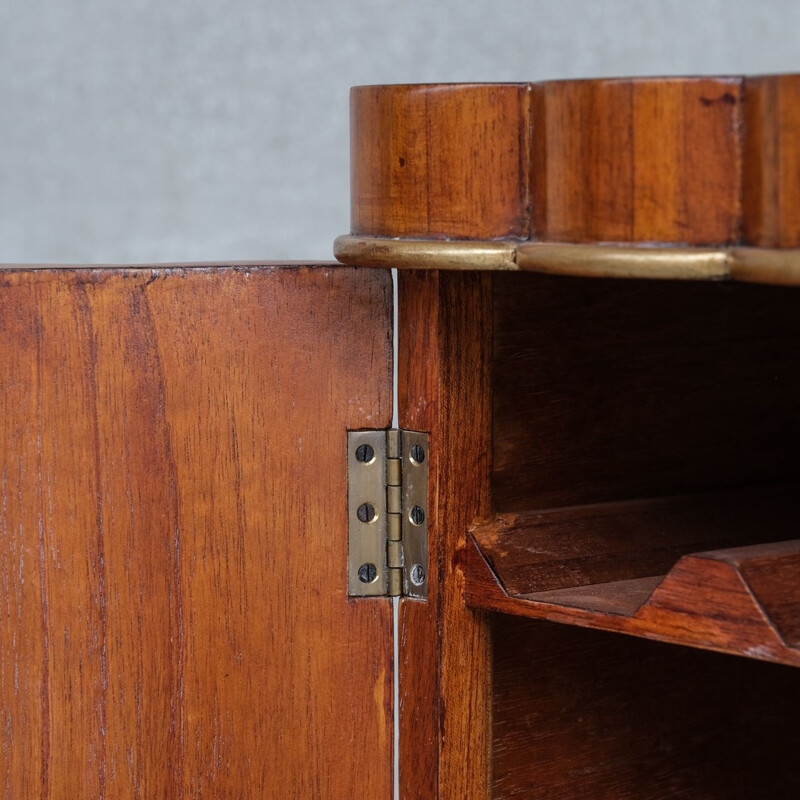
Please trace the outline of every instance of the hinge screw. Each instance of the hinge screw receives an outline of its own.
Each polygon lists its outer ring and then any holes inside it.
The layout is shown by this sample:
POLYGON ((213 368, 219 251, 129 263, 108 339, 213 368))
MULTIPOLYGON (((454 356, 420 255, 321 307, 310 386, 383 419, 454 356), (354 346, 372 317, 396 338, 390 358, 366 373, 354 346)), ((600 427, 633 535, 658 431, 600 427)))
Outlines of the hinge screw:
POLYGON ((360 566, 358 572, 359 580, 364 583, 371 583, 377 578, 377 569, 375 565, 371 563, 365 563, 360 566))
POLYGON ((418 444, 414 444, 411 449, 410 454, 411 459, 414 464, 420 464, 424 462, 425 458, 425 451, 423 447, 418 444))
POLYGON ((425 513, 423 509, 418 505, 414 505, 410 512, 410 519, 413 524, 418 526, 423 524, 425 520, 425 513))
POLYGON ((357 518, 363 523, 370 523, 375 520, 376 514, 375 509, 373 505, 369 503, 364 503, 357 508, 357 518))
POLYGON ((410 573, 410 577, 412 582, 415 586, 421 586, 425 582, 426 576, 424 568, 419 564, 414 564, 412 568, 410 573))
POLYGON ((361 444, 356 450, 356 458, 358 462, 368 464, 374 460, 374 448, 368 444, 361 444))

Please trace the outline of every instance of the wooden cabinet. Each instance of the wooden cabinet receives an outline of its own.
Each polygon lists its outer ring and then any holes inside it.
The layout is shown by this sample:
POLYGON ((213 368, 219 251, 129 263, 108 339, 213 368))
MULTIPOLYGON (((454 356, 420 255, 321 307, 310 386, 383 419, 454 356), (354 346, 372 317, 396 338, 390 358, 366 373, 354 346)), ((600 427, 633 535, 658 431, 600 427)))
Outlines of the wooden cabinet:
POLYGON ((428 604, 400 603, 400 784, 405 797, 581 798, 795 797, 800 787, 797 767, 800 645, 800 544, 797 539, 800 378, 798 155, 800 151, 800 78, 776 77, 571 81, 536 84, 370 87, 353 90, 352 232, 336 241, 337 256, 348 263, 399 269, 399 388, 401 425, 431 431, 432 554, 437 568, 428 604), (420 709, 420 697, 435 698, 436 707, 420 709))
POLYGON ((353 91, 353 230, 335 244, 342 265, 236 265, 124 268, 7 268, 0 287, 1 435, 0 579, 3 788, 11 798, 392 798, 396 711, 401 798, 795 798, 799 788, 800 543, 798 539, 800 406, 800 199, 800 79, 759 78, 570 81, 541 84, 368 87, 353 91), (391 598, 348 598, 348 431, 389 428, 392 416, 392 266, 398 267, 397 408, 401 428, 428 433, 426 600, 400 598, 394 626, 391 598))

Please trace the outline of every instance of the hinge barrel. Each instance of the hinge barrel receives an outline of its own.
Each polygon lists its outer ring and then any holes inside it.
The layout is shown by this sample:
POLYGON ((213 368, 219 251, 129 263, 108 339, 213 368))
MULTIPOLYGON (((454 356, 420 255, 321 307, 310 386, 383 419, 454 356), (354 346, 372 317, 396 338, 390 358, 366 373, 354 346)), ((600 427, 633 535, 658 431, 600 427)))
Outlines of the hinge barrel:
POLYGON ((428 589, 428 437, 426 433, 389 429, 348 432, 348 499, 349 533, 348 584, 350 595, 355 597, 404 596, 426 599, 428 589))

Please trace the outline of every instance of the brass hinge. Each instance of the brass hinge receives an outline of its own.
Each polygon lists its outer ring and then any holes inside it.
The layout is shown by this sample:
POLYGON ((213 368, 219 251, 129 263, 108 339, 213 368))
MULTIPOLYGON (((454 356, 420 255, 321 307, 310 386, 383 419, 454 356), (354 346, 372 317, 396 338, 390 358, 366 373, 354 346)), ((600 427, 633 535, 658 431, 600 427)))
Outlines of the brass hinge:
POLYGON ((349 542, 348 577, 349 595, 354 597, 403 596, 428 599, 428 434, 396 429, 348 432, 348 490, 349 542))

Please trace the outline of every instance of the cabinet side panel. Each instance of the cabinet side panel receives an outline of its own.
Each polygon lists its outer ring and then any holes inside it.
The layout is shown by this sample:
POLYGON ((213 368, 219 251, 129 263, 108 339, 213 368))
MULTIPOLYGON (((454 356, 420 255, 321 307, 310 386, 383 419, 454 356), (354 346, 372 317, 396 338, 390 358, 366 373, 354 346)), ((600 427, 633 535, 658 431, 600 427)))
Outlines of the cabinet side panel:
POLYGON ((391 283, 387 272, 301 267, 9 272, 0 277, 0 373, 5 384, 0 434, 3 503, 0 509, 0 598, 8 624, 0 626, 0 681, 3 719, 4 791, 11 797, 299 798, 392 796, 392 620, 389 600, 350 601, 347 596, 346 429, 388 426, 391 416, 391 283))

